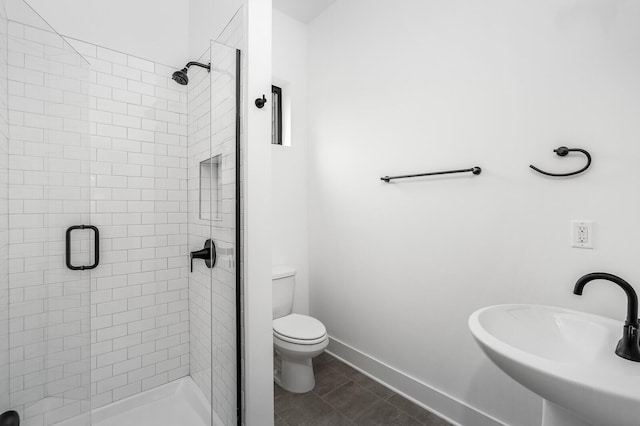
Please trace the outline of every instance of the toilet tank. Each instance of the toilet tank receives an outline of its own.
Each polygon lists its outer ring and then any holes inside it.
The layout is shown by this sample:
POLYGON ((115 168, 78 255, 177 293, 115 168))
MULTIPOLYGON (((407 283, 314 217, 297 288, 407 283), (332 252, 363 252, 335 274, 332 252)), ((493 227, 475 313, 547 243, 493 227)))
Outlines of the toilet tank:
POLYGON ((274 266, 272 269, 272 285, 273 307, 272 309, 273 319, 279 318, 288 315, 292 312, 295 288, 295 277, 296 271, 294 268, 287 266, 274 266))

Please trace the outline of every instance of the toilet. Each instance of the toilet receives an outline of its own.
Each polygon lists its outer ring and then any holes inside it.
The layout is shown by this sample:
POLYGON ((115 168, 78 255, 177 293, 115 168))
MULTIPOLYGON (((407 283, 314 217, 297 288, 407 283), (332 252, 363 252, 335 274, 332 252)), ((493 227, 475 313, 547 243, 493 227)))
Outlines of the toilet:
POLYGON ((321 354, 328 345, 328 337, 325 326, 318 320, 309 316, 292 313, 295 285, 296 269, 286 266, 274 266, 272 270, 273 314, 274 368, 274 381, 285 390, 295 393, 303 393, 311 391, 316 386, 313 371, 312 358, 321 354))

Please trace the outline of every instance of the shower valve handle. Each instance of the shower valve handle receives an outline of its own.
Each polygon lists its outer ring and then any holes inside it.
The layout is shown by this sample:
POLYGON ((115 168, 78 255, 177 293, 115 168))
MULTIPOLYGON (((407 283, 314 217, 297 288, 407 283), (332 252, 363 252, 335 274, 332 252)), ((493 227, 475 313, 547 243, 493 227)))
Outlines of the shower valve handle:
POLYGON ((193 259, 203 259, 207 267, 211 269, 215 266, 217 256, 216 253, 216 248, 214 243, 211 239, 207 239, 204 244, 204 248, 200 250, 191 252, 190 254, 190 258, 191 272, 193 272, 193 259))

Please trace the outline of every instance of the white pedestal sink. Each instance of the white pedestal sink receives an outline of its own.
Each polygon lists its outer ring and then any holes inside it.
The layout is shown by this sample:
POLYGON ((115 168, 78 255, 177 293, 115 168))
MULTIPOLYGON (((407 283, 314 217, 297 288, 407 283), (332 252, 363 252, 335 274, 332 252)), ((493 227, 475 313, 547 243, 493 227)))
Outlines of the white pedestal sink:
POLYGON ((616 345, 622 334, 623 323, 604 317, 561 308, 532 305, 498 305, 484 308, 473 313, 469 319, 469 327, 474 337, 486 355, 507 374, 527 388, 544 398, 542 426, 640 426, 640 363, 619 358, 614 352, 616 345))

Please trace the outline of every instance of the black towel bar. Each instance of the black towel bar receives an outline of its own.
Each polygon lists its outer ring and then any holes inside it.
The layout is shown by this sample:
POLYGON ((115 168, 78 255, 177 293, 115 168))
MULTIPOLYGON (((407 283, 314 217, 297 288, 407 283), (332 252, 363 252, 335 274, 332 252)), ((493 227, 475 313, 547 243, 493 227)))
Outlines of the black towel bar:
POLYGON ((440 175, 449 174, 470 172, 476 175, 481 174, 482 169, 479 167, 471 167, 473 168, 455 170, 447 171, 426 173, 406 175, 394 176, 386 176, 379 178, 383 181, 387 183, 394 179, 398 179, 418 177, 440 175))

